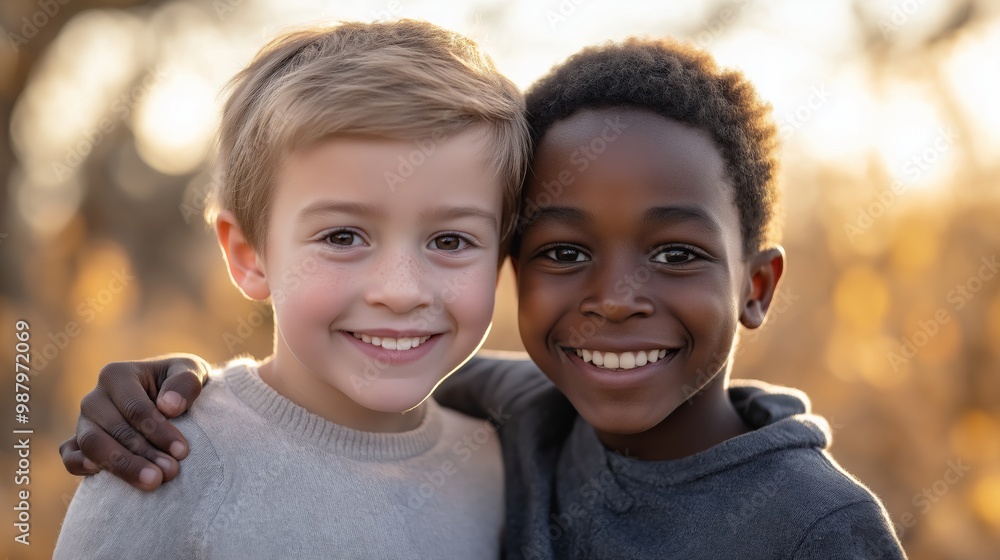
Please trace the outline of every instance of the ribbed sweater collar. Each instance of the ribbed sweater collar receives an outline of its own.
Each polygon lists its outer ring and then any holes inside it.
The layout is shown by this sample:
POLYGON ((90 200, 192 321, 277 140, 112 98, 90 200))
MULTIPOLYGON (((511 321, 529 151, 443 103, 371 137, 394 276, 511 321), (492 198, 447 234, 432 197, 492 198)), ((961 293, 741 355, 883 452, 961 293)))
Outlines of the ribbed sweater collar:
POLYGON ((260 378, 256 361, 243 359, 231 362, 219 373, 228 388, 243 402, 263 417, 269 424, 279 427, 301 442, 323 448, 336 455, 362 461, 382 462, 403 460, 423 454, 431 450, 441 437, 442 429, 442 412, 434 399, 429 399, 416 410, 406 414, 424 414, 420 425, 413 430, 400 433, 383 433, 354 430, 331 422, 301 407, 277 392, 260 378))

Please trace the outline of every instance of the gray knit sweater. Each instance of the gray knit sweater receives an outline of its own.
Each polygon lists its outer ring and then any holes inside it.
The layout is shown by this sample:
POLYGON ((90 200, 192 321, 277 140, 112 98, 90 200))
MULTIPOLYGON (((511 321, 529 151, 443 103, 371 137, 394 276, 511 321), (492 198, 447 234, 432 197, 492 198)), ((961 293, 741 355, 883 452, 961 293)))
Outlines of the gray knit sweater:
POLYGON ((331 423, 284 398, 261 380, 253 362, 241 361, 216 374, 186 416, 174 421, 190 442, 190 456, 182 462, 179 477, 152 493, 140 492, 106 472, 84 479, 71 503, 55 550, 55 559, 188 559, 451 558, 488 559, 498 557, 504 513, 502 463, 496 433, 485 423, 439 407, 432 399, 422 406, 424 418, 417 430, 396 434, 359 432, 331 423))

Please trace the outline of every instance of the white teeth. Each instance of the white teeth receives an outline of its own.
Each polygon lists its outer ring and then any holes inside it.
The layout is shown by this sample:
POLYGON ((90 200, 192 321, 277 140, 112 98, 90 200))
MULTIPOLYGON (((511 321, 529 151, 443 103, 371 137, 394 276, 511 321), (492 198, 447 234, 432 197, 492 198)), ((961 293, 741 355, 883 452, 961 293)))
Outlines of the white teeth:
POLYGON ((604 355, 604 367, 608 369, 618 369, 619 365, 619 355, 615 353, 606 352, 604 355))
POLYGON ((627 370, 632 369, 636 366, 635 355, 630 352, 626 352, 621 354, 619 362, 619 366, 623 369, 627 370))
POLYGON ((364 342, 390 350, 404 351, 417 347, 428 340, 431 336, 415 337, 407 337, 393 338, 372 336, 361 333, 351 333, 354 337, 364 342))
POLYGON ((575 353, 586 363, 592 363, 596 366, 608 369, 617 369, 628 370, 654 363, 666 356, 667 350, 663 349, 656 350, 615 353, 584 349, 575 349, 575 353))

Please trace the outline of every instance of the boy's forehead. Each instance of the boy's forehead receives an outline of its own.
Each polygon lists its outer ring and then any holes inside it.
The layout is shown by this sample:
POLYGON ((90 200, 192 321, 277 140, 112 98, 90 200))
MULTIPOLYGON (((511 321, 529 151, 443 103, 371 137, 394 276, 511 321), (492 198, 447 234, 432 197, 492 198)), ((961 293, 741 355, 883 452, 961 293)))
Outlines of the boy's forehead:
POLYGON ((411 178, 441 167, 479 172, 489 171, 488 135, 480 127, 447 132, 433 130, 414 138, 407 138, 349 135, 328 136, 303 147, 292 150, 281 158, 279 168, 284 177, 306 173, 373 179, 385 186, 388 192, 394 192, 411 178))
POLYGON ((718 158, 722 159, 721 151, 715 145, 707 131, 687 123, 667 117, 646 109, 626 106, 618 107, 581 109, 553 124, 542 139, 540 146, 547 145, 570 146, 574 148, 587 149, 595 156, 600 155, 617 145, 630 145, 636 142, 648 144, 652 141, 655 145, 676 150, 676 144, 669 141, 679 134, 702 136, 708 142, 718 158))
POLYGON ((533 174, 528 186, 542 184, 552 191, 554 179, 559 186, 567 187, 581 181, 591 182, 597 179, 615 183, 617 177, 647 175, 646 182, 675 182, 682 179, 702 185, 709 184, 732 200, 732 183, 729 179, 722 153, 707 131, 645 110, 626 107, 579 111, 553 125, 539 143, 532 166, 533 174))
POLYGON ((330 137, 290 153, 282 161, 275 185, 276 209, 284 213, 316 215, 328 214, 335 210, 341 213, 378 217, 387 213, 386 209, 404 204, 415 204, 423 207, 434 202, 468 207, 471 200, 481 204, 489 197, 489 207, 494 214, 498 213, 502 187, 499 177, 491 170, 485 154, 482 131, 468 130, 449 135, 442 135, 438 143, 425 143, 421 140, 342 136, 330 137))
POLYGON ((728 176, 721 152, 707 132, 645 110, 630 108, 613 108, 580 111, 554 124, 539 143, 525 195, 525 227, 535 226, 539 217, 576 227, 612 212, 628 212, 636 226, 641 221, 661 224, 676 219, 703 225, 708 229, 733 229, 739 233, 739 218, 735 203, 733 186, 728 176))

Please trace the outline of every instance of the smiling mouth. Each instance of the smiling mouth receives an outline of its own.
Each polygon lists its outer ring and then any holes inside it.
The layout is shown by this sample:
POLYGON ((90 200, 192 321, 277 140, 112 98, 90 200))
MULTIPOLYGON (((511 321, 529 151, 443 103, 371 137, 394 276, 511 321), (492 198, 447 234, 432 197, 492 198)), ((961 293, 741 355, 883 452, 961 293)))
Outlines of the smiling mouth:
POLYGON ((579 349, 566 349, 572 351, 586 363, 590 363, 599 368, 611 370, 628 370, 654 363, 668 356, 672 356, 676 351, 672 349, 659 349, 616 353, 577 348, 579 349))
POLYGON ((350 332, 351 335, 365 343, 388 350, 404 351, 417 347, 428 340, 432 336, 410 337, 401 337, 397 338, 373 336, 364 333, 350 332))

